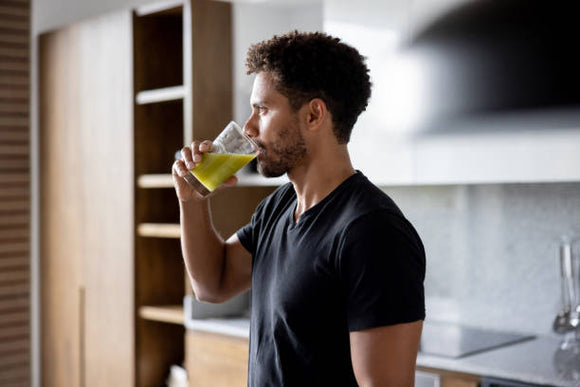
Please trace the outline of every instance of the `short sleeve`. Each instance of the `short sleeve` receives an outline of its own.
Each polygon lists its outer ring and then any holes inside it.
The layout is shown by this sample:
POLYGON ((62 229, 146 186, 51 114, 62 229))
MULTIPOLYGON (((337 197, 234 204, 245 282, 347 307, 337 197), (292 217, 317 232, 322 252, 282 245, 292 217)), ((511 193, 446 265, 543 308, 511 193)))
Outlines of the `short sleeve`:
POLYGON ((236 234, 242 245, 245 249, 253 255, 255 254, 257 242, 257 227, 258 209, 252 216, 250 222, 238 230, 236 234))
POLYGON ((378 211, 363 216, 354 221, 344 232, 339 255, 339 277, 345 300, 349 332, 353 331, 420 320, 425 318, 424 286, 425 268, 425 254, 421 240, 412 225, 402 216, 386 211, 378 211))

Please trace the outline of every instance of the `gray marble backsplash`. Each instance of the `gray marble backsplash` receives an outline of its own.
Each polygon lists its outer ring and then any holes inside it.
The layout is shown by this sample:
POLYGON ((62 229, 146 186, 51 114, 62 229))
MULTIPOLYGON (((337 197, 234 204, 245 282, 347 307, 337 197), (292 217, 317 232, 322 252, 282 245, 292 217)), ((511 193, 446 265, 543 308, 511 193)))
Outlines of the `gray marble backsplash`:
POLYGON ((552 323, 561 305, 558 253, 559 238, 562 234, 573 233, 580 235, 580 183, 543 183, 539 184, 504 184, 390 187, 382 187, 398 204, 417 229, 423 240, 427 254, 426 298, 427 304, 427 319, 454 322, 476 327, 552 335, 552 323))

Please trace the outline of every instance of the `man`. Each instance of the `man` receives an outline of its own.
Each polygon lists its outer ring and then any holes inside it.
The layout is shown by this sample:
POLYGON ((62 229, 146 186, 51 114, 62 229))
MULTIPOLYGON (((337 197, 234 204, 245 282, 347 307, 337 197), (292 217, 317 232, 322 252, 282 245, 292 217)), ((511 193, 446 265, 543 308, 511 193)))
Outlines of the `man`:
MULTIPOLYGON (((292 32, 252 46, 247 57, 248 73, 256 73, 251 98, 252 112, 243 130, 259 144, 258 167, 261 174, 270 178, 286 173, 291 182, 276 190, 259 205, 250 223, 224 242, 212 227, 207 199, 201 197, 181 179, 211 148, 211 141, 197 142, 182 149, 183 160, 175 161, 173 175, 181 212, 183 255, 195 294, 201 301, 222 302, 252 287, 248 385, 258 386, 414 386, 414 370, 424 315, 424 292, 425 256, 420 238, 392 200, 352 167, 347 148, 351 130, 359 114, 366 108, 370 92, 370 81, 364 59, 355 49, 325 34, 292 32)), ((225 185, 236 184, 233 176, 225 185)))

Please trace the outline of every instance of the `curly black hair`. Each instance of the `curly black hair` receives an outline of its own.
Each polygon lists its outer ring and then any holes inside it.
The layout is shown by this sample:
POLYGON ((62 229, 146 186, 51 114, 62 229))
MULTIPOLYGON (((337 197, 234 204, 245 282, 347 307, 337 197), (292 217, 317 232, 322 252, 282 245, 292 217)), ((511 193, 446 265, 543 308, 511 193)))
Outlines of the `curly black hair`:
POLYGON ((371 85, 368 68, 364 57, 354 48, 340 41, 340 39, 321 32, 300 32, 296 30, 253 45, 248 50, 246 61, 247 74, 265 72, 272 76, 275 83, 276 90, 288 98, 291 108, 295 111, 314 98, 320 98, 325 102, 332 117, 334 131, 339 143, 347 143, 355 123, 360 113, 366 109, 371 93, 371 85))

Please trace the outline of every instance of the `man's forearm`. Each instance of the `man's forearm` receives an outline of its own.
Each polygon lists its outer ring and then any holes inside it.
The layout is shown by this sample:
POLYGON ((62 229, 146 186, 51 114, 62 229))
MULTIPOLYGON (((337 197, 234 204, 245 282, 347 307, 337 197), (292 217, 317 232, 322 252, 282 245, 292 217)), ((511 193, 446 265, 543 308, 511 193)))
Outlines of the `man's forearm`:
POLYGON ((181 244, 183 257, 196 297, 201 300, 211 302, 219 297, 224 261, 224 242, 213 226, 208 200, 191 200, 187 202, 180 202, 181 234, 181 244))

